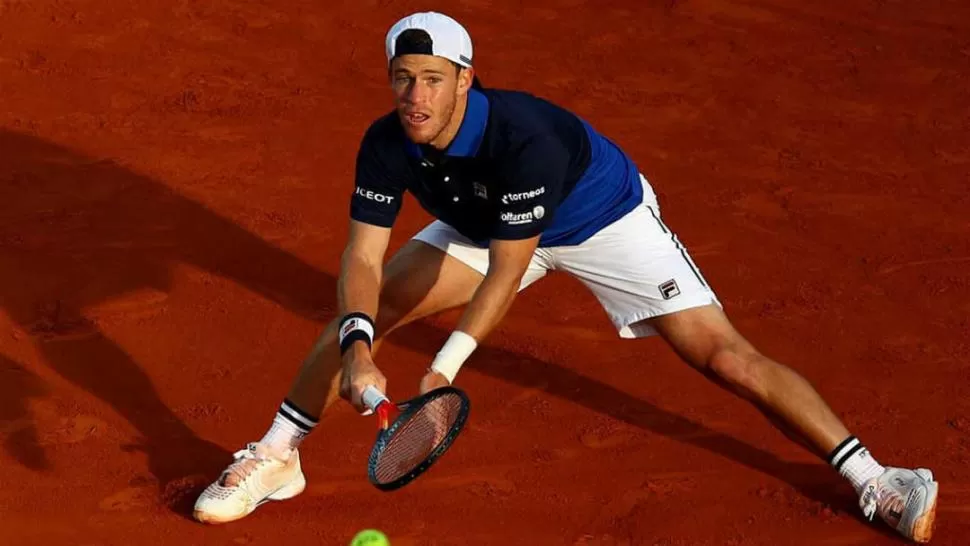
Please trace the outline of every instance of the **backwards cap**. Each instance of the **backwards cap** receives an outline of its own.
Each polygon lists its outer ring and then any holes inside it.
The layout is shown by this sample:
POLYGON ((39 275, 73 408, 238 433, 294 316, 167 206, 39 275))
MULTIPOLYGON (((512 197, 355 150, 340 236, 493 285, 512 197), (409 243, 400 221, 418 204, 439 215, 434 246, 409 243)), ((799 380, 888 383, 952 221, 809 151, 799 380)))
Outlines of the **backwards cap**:
POLYGON ((420 12, 408 16, 398 21, 388 32, 385 44, 388 64, 397 56, 409 54, 422 54, 443 57, 465 68, 472 67, 473 49, 471 38, 463 26, 451 17, 437 12, 420 12), (409 43, 399 44, 398 39, 403 32, 411 29, 424 31, 430 38, 430 44, 413 45, 409 43))

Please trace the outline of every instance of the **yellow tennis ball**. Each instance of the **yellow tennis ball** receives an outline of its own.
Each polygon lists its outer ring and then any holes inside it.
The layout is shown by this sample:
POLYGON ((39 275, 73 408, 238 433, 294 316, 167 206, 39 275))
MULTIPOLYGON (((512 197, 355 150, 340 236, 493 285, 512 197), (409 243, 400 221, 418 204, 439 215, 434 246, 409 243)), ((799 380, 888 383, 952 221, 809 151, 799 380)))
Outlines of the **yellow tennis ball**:
POLYGON ((350 545, 351 546, 390 546, 390 543, 387 537, 380 531, 372 529, 367 529, 359 532, 355 535, 350 545))

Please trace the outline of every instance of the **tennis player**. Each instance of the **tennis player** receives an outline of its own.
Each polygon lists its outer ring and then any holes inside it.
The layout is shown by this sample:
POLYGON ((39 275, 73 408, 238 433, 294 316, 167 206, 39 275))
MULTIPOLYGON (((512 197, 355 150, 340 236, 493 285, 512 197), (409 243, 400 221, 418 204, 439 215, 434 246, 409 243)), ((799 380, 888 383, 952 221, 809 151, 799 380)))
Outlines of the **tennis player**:
POLYGON ((444 14, 423 11, 399 20, 386 35, 387 70, 396 108, 370 125, 360 144, 350 208, 350 229, 338 282, 339 316, 319 337, 264 437, 235 454, 235 461, 198 498, 194 516, 202 522, 226 522, 245 517, 263 502, 292 498, 306 487, 297 446, 316 426, 323 410, 341 394, 362 412, 361 393, 370 384, 386 392, 386 381, 373 358, 381 337, 405 324, 451 308, 466 306, 457 327, 435 357, 420 385, 421 392, 451 383, 465 361, 505 315, 516 295, 554 269, 573 275, 597 297, 622 339, 659 335, 686 362, 723 387, 751 402, 784 432, 823 458, 853 487, 863 513, 871 520, 877 515, 904 536, 922 543, 931 538, 939 486, 929 470, 882 466, 858 438, 849 432, 810 384, 796 372, 762 354, 731 325, 714 292, 672 229, 663 221, 652 186, 627 154, 583 119, 558 106, 524 92, 482 88, 474 72, 472 40, 461 24, 444 14), (406 190, 435 218, 384 265, 385 251, 406 190))

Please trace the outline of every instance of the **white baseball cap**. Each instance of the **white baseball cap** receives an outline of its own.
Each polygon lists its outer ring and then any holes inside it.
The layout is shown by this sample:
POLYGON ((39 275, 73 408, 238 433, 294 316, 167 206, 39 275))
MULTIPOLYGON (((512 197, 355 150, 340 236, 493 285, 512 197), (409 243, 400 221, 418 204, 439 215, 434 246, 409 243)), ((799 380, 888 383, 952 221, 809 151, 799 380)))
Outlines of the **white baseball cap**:
POLYGON ((398 55, 411 54, 424 54, 442 57, 467 68, 472 66, 473 48, 471 39, 465 28, 453 18, 438 12, 419 12, 408 16, 398 21, 388 32, 386 38, 386 52, 388 64, 398 55), (421 30, 428 34, 431 40, 430 49, 419 49, 412 51, 398 51, 398 38, 403 32, 412 29, 421 30))

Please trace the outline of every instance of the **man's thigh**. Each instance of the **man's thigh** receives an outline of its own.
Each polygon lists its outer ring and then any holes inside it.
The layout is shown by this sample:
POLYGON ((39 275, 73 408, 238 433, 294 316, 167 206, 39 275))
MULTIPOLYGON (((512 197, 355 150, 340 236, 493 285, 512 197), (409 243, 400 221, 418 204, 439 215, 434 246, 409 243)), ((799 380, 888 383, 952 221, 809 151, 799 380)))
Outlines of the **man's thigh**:
POLYGON ((552 249, 556 267, 578 278, 598 299, 622 338, 644 337, 658 334, 648 319, 713 304, 721 306, 714 292, 675 233, 663 222, 656 204, 648 202, 641 205, 622 218, 602 230, 580 245, 552 249))
MULTIPOLYGON (((377 324, 379 333, 383 334, 410 322, 467 304, 481 283, 488 268, 488 249, 476 246, 448 225, 436 220, 418 233, 393 256, 385 268, 377 324)), ((542 277, 547 271, 536 262, 531 264, 520 285, 520 290, 542 277)))
MULTIPOLYGON (((487 272, 489 264, 489 249, 478 246, 459 233, 452 227, 440 221, 434 221, 417 234, 413 239, 425 243, 439 250, 477 272, 484 277, 487 272)), ((544 250, 538 248, 520 282, 519 292, 547 274, 550 267, 544 250)))

